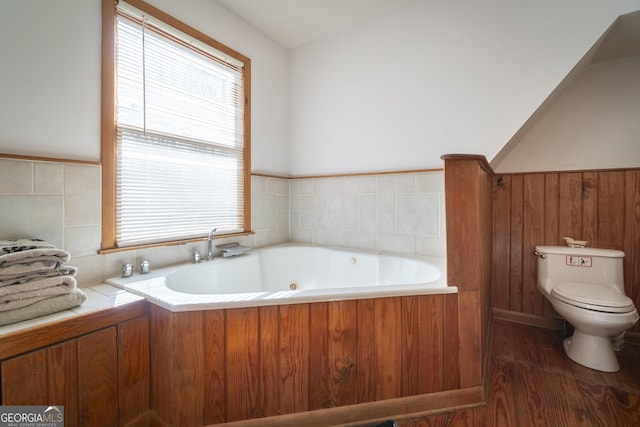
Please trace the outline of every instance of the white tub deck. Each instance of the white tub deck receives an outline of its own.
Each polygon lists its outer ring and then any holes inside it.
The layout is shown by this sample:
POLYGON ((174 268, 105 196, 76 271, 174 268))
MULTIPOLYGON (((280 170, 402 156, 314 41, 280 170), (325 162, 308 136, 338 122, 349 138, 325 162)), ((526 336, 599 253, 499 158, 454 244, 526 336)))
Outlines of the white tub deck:
POLYGON ((229 258, 218 258, 198 264, 185 264, 159 269, 144 275, 135 275, 129 278, 111 278, 107 283, 144 297, 151 302, 173 312, 317 302, 432 294, 457 293, 457 287, 447 286, 444 258, 428 257, 409 257, 341 248, 333 248, 303 244, 286 244, 257 249, 241 256, 229 258))

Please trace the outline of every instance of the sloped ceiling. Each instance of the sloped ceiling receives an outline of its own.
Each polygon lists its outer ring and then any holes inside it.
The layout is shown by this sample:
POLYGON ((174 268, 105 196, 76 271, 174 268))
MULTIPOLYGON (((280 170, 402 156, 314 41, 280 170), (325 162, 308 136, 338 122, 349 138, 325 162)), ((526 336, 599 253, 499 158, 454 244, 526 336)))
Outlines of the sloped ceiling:
POLYGON ((620 16, 612 26, 610 30, 601 41, 595 50, 591 59, 591 63, 598 63, 612 61, 636 56, 640 55, 640 11, 620 16))
MULTIPOLYGON (((491 161, 491 165, 497 172, 510 172, 523 169, 522 156, 527 157, 527 167, 532 168, 527 170, 546 170, 544 166, 536 165, 536 160, 531 156, 521 153, 527 153, 532 149, 537 153, 547 153, 542 147, 549 141, 537 141, 529 137, 534 130, 540 131, 549 125, 548 116, 556 107, 564 104, 568 90, 575 82, 580 81, 580 76, 586 72, 602 64, 608 63, 614 65, 623 60, 634 60, 640 57, 640 10, 618 17, 600 39, 530 117, 509 141, 491 161)), ((628 152, 626 157, 622 160, 617 160, 625 164, 608 164, 603 167, 622 167, 637 166, 637 156, 628 152)), ((619 141, 613 143, 616 147, 609 146, 604 148, 608 153, 621 149, 620 145, 630 144, 637 150, 637 142, 628 140, 623 143, 619 141)), ((570 166, 561 169, 589 169, 595 166, 591 164, 586 165, 571 163, 577 161, 564 159, 561 160, 570 166)), ((575 128, 591 128, 598 120, 602 121, 605 114, 601 111, 587 123, 583 123, 575 128)), ((601 108, 601 98, 589 99, 591 108, 594 112, 601 108)), ((633 88, 637 87, 639 80, 635 80, 627 93, 631 94, 636 93, 633 88)), ((616 134, 624 134, 625 129, 618 127, 616 134)), ((575 151, 584 154, 582 147, 578 147, 575 151)), ((630 108, 637 109, 638 103, 634 102, 630 108)), ((608 125, 616 122, 609 117, 608 125)), ((571 156, 580 159, 586 158, 582 156, 571 156)), ((591 160, 597 156, 591 153, 591 160)), ((579 144, 575 140, 569 144, 579 144)), ((543 159, 540 163, 549 163, 543 159)), ((602 123, 600 127, 607 128, 602 123)), ((558 131, 551 136, 557 136, 558 131)), ((612 140, 607 142, 612 145, 612 140)), ((591 84, 590 89, 595 86, 591 84)), ((568 122, 563 123, 568 126, 568 122)))

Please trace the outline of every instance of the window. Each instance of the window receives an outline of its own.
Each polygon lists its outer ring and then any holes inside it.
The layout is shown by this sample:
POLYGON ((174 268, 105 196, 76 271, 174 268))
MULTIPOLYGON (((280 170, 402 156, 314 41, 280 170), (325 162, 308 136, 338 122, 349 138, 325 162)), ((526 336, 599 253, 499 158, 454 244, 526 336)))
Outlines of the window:
POLYGON ((112 0, 103 0, 103 39, 103 249, 182 241, 204 237, 215 226, 221 234, 239 233, 249 231, 249 80, 250 60, 140 0, 122 1, 114 8, 112 0))

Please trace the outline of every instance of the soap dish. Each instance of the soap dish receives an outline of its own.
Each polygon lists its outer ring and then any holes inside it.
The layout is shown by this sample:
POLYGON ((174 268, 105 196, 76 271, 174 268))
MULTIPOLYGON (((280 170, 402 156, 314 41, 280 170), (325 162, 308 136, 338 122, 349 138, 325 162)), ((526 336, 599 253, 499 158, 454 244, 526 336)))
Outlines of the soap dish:
POLYGON ((569 237, 565 237, 563 238, 568 246, 572 248, 583 248, 587 245, 588 241, 581 241, 572 239, 574 238, 569 237))

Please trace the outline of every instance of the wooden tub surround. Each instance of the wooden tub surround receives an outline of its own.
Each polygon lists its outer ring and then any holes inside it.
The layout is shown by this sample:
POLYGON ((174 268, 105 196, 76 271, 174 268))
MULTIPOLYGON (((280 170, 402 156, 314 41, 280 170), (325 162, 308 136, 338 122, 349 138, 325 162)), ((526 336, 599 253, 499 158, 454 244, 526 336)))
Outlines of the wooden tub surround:
MULTIPOLYGON (((171 426, 197 426, 298 413, 297 422, 308 426, 308 411, 422 395, 422 399, 411 399, 413 406, 401 400, 395 404, 404 411, 421 411, 428 407, 428 394, 450 390, 461 392, 447 394, 456 405, 482 401, 480 385, 461 391, 457 323, 458 302, 457 294, 446 294, 372 299, 175 313, 151 305, 151 353, 164 355, 151 360, 153 410, 171 426)), ((324 411, 321 426, 368 419, 359 417, 375 412, 369 404, 368 410, 324 411)), ((440 405, 443 396, 436 396, 440 405)))
POLYGON ((293 426, 368 425, 387 418, 407 419, 464 407, 484 405, 483 377, 488 323, 488 292, 491 274, 491 171, 484 159, 477 156, 445 156, 445 174, 448 248, 456 248, 448 258, 449 284, 459 288, 458 294, 408 296, 187 312, 172 312, 156 306, 150 306, 151 348, 151 364, 151 407, 169 426, 198 426, 226 423, 233 426, 293 426))

